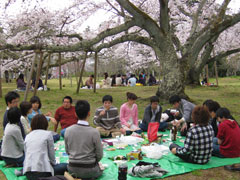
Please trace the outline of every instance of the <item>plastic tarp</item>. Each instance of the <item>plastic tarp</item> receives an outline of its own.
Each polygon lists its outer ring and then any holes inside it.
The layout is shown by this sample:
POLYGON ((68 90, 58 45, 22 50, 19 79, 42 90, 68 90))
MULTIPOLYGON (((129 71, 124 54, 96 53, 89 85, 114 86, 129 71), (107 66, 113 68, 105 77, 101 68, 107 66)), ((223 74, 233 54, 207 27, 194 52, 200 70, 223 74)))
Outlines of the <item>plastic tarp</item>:
MULTIPOLYGON (((157 160, 147 158, 143 156, 143 161, 150 162, 158 162, 162 168, 168 171, 162 178, 166 177, 185 173, 201 169, 206 169, 239 163, 240 163, 240 158, 222 158, 212 157, 210 161, 206 165, 201 165, 186 163, 174 155, 170 153, 166 155, 163 155, 161 159, 157 160)), ((116 164, 111 160, 107 158, 119 155, 125 155, 131 151, 136 149, 140 149, 140 144, 135 145, 128 145, 125 149, 121 150, 111 151, 104 150, 104 157, 101 161, 102 164, 107 164, 108 166, 104 171, 103 175, 97 179, 102 180, 118 180, 118 168, 116 164)), ((62 162, 67 162, 68 158, 65 152, 64 143, 63 139, 55 143, 56 153, 56 160, 62 162)), ((16 177, 13 170, 17 169, 22 169, 20 168, 4 168, 4 162, 0 160, 0 169, 6 176, 8 180, 26 180, 26 176, 16 177)), ((154 178, 141 178, 133 177, 128 175, 127 180, 149 180, 154 178)), ((139 160, 132 160, 127 163, 129 168, 135 165, 139 160)), ((176 143, 182 146, 184 138, 178 136, 176 143)), ((163 133, 161 134, 165 134, 162 139, 169 139, 169 131, 163 133)), ((168 146, 172 141, 166 141, 164 145, 168 146)), ((146 144, 146 141, 142 142, 146 144)), ((110 146, 105 149, 110 147, 110 146)))

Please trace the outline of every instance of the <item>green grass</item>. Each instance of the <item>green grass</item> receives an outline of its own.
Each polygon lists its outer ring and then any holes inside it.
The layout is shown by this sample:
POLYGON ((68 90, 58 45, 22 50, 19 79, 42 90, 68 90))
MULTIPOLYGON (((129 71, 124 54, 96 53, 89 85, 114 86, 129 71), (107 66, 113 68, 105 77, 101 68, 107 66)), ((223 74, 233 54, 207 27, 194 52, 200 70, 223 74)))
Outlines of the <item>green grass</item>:
MULTIPOLYGON (((73 86, 70 85, 70 80, 66 79, 63 79, 63 84, 64 86, 62 90, 59 90, 58 80, 54 79, 48 81, 48 86, 50 89, 50 91, 41 91, 37 94, 40 98, 42 102, 42 109, 41 109, 43 113, 50 111, 54 114, 56 109, 62 104, 62 98, 67 95, 70 95, 75 100, 83 99, 88 100, 91 106, 91 113, 90 124, 92 124, 92 118, 97 107, 101 106, 102 104, 101 100, 104 95, 109 94, 113 96, 113 105, 119 108, 126 100, 126 92, 132 92, 136 94, 139 98, 136 103, 137 103, 139 112, 139 119, 142 119, 145 106, 150 103, 148 97, 155 95, 157 90, 157 86, 151 87, 117 87, 109 89, 100 89, 95 93, 91 90, 80 89, 80 93, 76 95, 76 80, 77 79, 73 78, 73 86)), ((230 77, 226 78, 219 78, 219 87, 194 87, 190 86, 186 88, 185 92, 195 104, 200 105, 207 99, 212 99, 219 102, 221 106, 229 108, 236 120, 240 123, 240 108, 239 104, 240 100, 240 77, 230 77)), ((225 171, 222 167, 217 168, 206 170, 197 171, 183 175, 172 177, 166 179, 197 179, 201 180, 206 179, 240 179, 240 174, 225 171)), ((16 83, 8 83, 10 84, 3 83, 3 98, 0 98, 0 118, 2 123, 2 118, 6 108, 6 105, 4 99, 4 95, 9 91, 16 89, 16 83)), ((161 105, 163 106, 163 110, 170 107, 167 101, 160 101, 161 105)), ((24 94, 23 92, 20 92, 20 101, 22 101, 24 94)), ((5 179, 4 175, 0 173, 0 180, 5 179)), ((3 131, 2 126, 0 126, 0 133, 2 137, 3 131)), ((30 92, 28 96, 28 100, 32 97, 32 92, 30 92)), ((53 131, 53 127, 51 124, 49 129, 53 131)), ((215 79, 210 79, 210 81, 215 83, 215 79)))

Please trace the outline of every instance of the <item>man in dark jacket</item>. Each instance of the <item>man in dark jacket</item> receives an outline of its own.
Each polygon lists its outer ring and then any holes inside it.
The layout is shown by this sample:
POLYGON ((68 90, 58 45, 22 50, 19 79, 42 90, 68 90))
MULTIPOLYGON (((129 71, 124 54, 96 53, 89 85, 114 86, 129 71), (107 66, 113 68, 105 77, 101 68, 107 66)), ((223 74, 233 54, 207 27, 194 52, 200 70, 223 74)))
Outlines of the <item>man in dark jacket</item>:
POLYGON ((142 122, 139 126, 143 132, 148 130, 148 124, 151 122, 158 122, 160 123, 159 128, 160 131, 164 131, 168 126, 168 123, 166 122, 160 122, 162 110, 162 108, 159 104, 159 100, 157 96, 152 96, 150 99, 150 105, 149 105, 145 108, 143 120, 142 122))

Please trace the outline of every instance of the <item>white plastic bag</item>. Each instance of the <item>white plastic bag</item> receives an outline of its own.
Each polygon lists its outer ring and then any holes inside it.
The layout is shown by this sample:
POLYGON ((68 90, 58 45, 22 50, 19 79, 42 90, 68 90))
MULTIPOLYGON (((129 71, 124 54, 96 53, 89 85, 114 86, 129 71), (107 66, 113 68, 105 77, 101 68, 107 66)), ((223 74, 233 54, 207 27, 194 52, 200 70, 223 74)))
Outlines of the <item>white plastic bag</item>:
POLYGON ((141 151, 146 154, 146 157, 153 159, 159 159, 164 155, 169 153, 169 151, 168 147, 164 146, 165 145, 160 145, 156 143, 151 143, 150 146, 143 146, 141 147, 141 151))

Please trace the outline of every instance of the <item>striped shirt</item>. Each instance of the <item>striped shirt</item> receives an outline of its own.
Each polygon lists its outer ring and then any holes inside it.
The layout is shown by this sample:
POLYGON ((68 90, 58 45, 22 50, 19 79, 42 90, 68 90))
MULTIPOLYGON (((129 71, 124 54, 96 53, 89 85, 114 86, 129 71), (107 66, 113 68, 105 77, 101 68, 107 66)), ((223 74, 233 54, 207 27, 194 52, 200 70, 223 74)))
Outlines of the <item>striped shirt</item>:
POLYGON ((96 110, 94 118, 94 124, 97 126, 99 126, 107 130, 109 130, 114 128, 118 128, 120 129, 122 127, 121 124, 119 117, 118 110, 116 107, 112 106, 111 106, 109 110, 105 110, 105 109, 102 105, 102 107, 100 107, 96 110), (105 114, 102 116, 99 115, 101 111, 103 111, 104 109, 105 111, 105 114))
POLYGON ((203 126, 201 126, 197 125, 189 129, 184 143, 184 147, 181 147, 177 148, 176 153, 180 155, 189 154, 193 162, 199 164, 203 164, 207 163, 210 159, 213 148, 213 140, 214 132, 211 125, 203 126))

